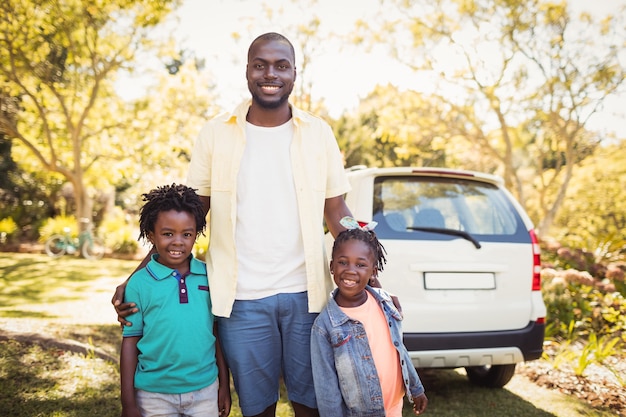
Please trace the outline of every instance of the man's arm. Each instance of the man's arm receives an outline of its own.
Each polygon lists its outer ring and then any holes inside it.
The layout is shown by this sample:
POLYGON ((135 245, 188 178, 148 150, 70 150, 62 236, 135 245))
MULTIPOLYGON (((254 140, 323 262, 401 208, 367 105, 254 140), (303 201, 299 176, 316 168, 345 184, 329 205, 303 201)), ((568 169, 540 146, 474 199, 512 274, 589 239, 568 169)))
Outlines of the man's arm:
POLYGON ((204 212, 205 216, 208 214, 210 207, 210 196, 199 196, 200 199, 203 205, 204 212))
POLYGON ((346 228, 340 224, 340 221, 343 217, 352 215, 344 200, 343 196, 339 196, 335 197, 325 199, 324 214, 326 224, 333 237, 335 237, 342 231, 346 228))
POLYGON ((126 286, 131 276, 140 269, 145 267, 151 258, 152 254, 157 253, 153 246, 148 253, 129 277, 121 284, 116 287, 113 297, 111 301, 118 316, 118 321, 123 326, 129 326, 133 323, 127 321, 125 318, 130 315, 136 313, 138 310, 134 302, 123 303, 126 286))

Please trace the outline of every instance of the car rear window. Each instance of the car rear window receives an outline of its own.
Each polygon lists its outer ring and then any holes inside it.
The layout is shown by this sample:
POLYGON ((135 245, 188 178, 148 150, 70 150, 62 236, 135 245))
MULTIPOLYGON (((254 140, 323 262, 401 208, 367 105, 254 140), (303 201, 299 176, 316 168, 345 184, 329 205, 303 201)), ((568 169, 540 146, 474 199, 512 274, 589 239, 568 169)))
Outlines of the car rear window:
POLYGON ((379 224, 376 231, 380 238, 408 239, 431 239, 435 240, 452 239, 453 236, 422 230, 426 228, 449 229, 465 232, 482 240, 519 242, 529 240, 528 234, 519 215, 505 193, 493 184, 468 179, 413 176, 389 176, 376 178, 374 182, 373 209, 373 217, 379 224))

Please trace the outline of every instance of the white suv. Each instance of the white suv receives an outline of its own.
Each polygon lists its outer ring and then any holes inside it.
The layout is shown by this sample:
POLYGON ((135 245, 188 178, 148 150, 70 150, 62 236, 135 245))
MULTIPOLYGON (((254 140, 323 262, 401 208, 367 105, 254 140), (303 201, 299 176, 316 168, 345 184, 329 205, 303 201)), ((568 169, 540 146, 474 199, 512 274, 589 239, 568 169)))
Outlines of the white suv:
POLYGON ((501 178, 484 173, 436 168, 373 168, 355 167, 347 171, 353 189, 345 197, 348 206, 357 220, 374 220, 378 222, 375 232, 387 251, 388 262, 379 278, 385 290, 399 297, 404 316, 403 327, 404 341, 416 368, 453 368, 464 367, 471 382, 488 387, 502 387, 513 377, 516 363, 540 358, 542 352, 546 310, 540 291, 540 256, 532 222, 519 204, 504 187, 501 178))

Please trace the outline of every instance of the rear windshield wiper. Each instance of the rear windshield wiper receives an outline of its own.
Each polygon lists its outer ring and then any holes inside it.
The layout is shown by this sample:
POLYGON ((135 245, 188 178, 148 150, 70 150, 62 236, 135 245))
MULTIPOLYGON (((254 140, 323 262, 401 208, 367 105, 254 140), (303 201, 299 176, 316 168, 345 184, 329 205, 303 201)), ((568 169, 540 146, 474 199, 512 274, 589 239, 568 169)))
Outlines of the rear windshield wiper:
POLYGON ((452 229, 443 228, 421 227, 416 227, 412 226, 407 228, 408 230, 429 232, 450 235, 458 236, 463 238, 473 243, 476 248, 479 249, 481 248, 481 244, 473 236, 468 233, 464 231, 452 229))

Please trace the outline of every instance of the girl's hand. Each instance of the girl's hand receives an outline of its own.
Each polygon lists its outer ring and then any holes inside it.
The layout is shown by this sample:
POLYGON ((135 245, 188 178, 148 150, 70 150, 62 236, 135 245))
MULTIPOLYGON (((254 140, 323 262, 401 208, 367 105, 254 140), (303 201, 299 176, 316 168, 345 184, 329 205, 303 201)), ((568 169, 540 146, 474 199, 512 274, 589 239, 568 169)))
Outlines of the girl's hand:
POLYGON ((428 400, 425 394, 421 394, 421 395, 412 398, 413 400, 413 409, 415 414, 418 415, 422 414, 425 410, 427 406, 428 402, 428 400))

